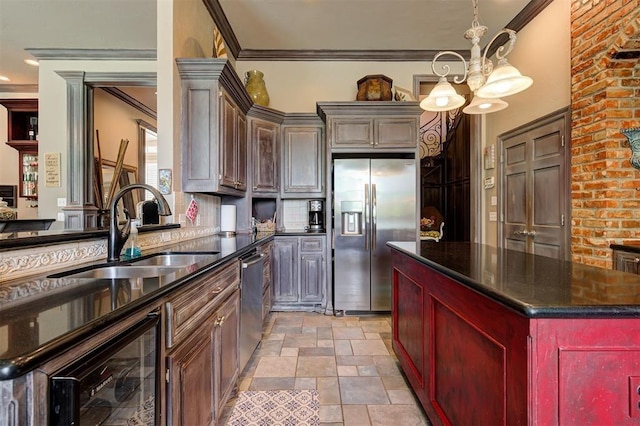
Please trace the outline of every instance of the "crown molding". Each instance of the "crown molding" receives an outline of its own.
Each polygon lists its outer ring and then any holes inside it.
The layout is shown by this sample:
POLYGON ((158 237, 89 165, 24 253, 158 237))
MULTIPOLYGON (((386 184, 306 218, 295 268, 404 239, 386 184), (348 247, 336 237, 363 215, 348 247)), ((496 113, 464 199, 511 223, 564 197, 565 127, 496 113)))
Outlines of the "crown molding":
POLYGON ((38 93, 38 84, 0 84, 0 93, 38 93))
POLYGON ((51 48, 47 49, 39 48, 28 48, 24 49, 39 60, 157 60, 157 53, 156 49, 83 49, 51 48))
MULTIPOLYGON (((214 22, 221 34, 228 50, 236 60, 271 61, 387 61, 398 62, 431 61, 438 51, 432 50, 271 50, 243 49, 240 44, 218 0, 203 0, 214 22)), ((517 32, 523 28, 554 0, 531 0, 509 23, 506 27, 517 32)), ((487 57, 493 55, 498 48, 507 41, 508 37, 502 34, 490 48, 487 57)), ((471 52, 467 51, 456 51, 468 60, 471 52)))

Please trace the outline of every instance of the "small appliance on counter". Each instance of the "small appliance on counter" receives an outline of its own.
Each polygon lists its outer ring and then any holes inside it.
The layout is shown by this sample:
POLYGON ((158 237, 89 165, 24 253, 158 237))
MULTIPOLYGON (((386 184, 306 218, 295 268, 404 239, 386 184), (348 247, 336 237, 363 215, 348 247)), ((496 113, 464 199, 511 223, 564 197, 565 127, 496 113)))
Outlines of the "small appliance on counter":
POLYGON ((308 223, 307 232, 325 232, 324 221, 324 204, 322 200, 310 200, 308 203, 308 223))
POLYGON ((221 215, 220 230, 221 234, 228 236, 232 236, 236 234, 236 227, 237 223, 236 214, 236 205, 221 205, 221 215))

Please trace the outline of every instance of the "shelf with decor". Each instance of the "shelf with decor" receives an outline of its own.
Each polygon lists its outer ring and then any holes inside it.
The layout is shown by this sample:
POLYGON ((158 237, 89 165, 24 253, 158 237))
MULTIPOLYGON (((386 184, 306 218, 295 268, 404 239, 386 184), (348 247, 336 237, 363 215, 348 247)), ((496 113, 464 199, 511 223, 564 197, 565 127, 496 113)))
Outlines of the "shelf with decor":
POLYGON ((19 180, 19 196, 23 198, 37 199, 38 167, 38 99, 1 99, 0 102, 7 110, 7 144, 19 152, 18 160, 19 180))

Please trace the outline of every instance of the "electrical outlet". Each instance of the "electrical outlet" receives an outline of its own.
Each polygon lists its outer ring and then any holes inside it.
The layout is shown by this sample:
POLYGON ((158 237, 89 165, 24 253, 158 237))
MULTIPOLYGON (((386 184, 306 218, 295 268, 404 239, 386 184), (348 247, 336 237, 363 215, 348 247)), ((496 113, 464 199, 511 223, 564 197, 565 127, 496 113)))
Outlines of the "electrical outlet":
POLYGON ((65 207, 67 205, 67 201, 66 198, 57 198, 57 206, 60 207, 65 207))
POLYGON ((65 216, 63 212, 58 212, 57 215, 57 221, 61 221, 64 222, 65 218, 65 216))
POLYGON ((629 376, 629 411, 630 417, 634 418, 640 418, 640 376, 629 376))

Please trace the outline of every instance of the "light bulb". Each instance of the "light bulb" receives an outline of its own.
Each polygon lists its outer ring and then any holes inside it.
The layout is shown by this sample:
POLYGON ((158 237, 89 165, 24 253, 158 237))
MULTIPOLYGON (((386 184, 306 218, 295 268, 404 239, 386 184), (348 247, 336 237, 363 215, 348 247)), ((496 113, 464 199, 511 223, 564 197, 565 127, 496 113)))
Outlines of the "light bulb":
POLYGON ((441 107, 443 107, 447 105, 449 101, 448 102, 448 97, 437 97, 435 100, 435 102, 436 106, 441 107))

